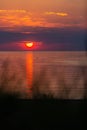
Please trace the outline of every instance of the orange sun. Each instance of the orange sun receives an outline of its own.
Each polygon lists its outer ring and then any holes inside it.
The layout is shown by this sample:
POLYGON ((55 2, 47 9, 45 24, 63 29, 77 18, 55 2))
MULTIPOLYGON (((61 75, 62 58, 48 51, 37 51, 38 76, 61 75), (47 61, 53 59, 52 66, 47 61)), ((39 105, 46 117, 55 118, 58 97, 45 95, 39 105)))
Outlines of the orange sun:
POLYGON ((33 47, 33 42, 29 42, 25 43, 26 47, 30 48, 33 47))

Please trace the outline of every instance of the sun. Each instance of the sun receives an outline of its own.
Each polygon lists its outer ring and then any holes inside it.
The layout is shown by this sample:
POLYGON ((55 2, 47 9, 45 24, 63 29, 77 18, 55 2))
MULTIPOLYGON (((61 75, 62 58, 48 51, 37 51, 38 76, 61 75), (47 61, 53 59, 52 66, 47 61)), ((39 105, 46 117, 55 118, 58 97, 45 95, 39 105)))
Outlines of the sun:
POLYGON ((25 43, 26 47, 30 48, 33 47, 34 43, 33 45, 33 42, 29 42, 25 43))

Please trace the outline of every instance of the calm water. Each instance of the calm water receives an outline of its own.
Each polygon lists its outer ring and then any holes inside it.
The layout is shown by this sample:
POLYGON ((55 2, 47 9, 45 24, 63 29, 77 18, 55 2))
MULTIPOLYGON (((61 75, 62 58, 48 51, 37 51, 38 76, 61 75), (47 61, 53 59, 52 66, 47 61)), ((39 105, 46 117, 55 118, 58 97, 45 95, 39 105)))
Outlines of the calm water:
POLYGON ((0 87, 4 92, 8 92, 12 93, 16 92, 20 93, 20 98, 32 98, 36 96, 45 94, 47 95, 51 95, 55 98, 72 99, 83 99, 86 92, 86 87, 87 83, 86 81, 87 69, 87 65, 86 56, 85 52, 57 52, 59 51, 51 52, 25 52, 21 51, 23 52, 0 52, 0 87))

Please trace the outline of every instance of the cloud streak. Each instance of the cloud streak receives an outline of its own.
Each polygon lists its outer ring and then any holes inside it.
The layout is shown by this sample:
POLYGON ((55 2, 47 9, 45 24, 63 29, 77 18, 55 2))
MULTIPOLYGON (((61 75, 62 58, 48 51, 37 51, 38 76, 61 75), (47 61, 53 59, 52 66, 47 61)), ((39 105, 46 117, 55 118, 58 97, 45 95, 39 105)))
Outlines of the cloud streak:
POLYGON ((0 13, 26 13, 26 10, 0 10, 0 13))
POLYGON ((6 26, 11 27, 26 26, 41 26, 43 21, 43 18, 41 18, 37 17, 39 18, 36 17, 35 19, 34 14, 32 14, 32 13, 25 10, 0 10, 0 26, 3 27, 1 26, 5 27, 6 26))
POLYGON ((18 30, 18 28, 28 26, 35 27, 39 26, 37 27, 59 27, 59 28, 63 27, 67 27, 71 26, 74 27, 78 26, 81 27, 85 27, 85 21, 83 17, 81 16, 74 16, 68 13, 64 12, 48 12, 50 11, 43 13, 45 12, 38 13, 34 12, 30 12, 26 10, 0 10, 0 29, 4 29, 3 30, 8 28, 12 30, 18 30))
POLYGON ((63 17, 68 16, 68 13, 60 12, 46 12, 43 14, 48 15, 53 15, 62 16, 63 17))

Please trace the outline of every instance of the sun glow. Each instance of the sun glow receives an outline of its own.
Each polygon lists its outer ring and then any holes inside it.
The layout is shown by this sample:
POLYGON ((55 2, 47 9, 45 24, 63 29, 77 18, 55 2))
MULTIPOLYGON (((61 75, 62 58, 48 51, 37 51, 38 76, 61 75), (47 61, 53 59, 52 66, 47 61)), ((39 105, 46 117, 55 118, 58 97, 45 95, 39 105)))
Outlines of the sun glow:
POLYGON ((33 45, 33 42, 29 42, 25 43, 26 47, 30 48, 33 47, 34 43, 33 45))

